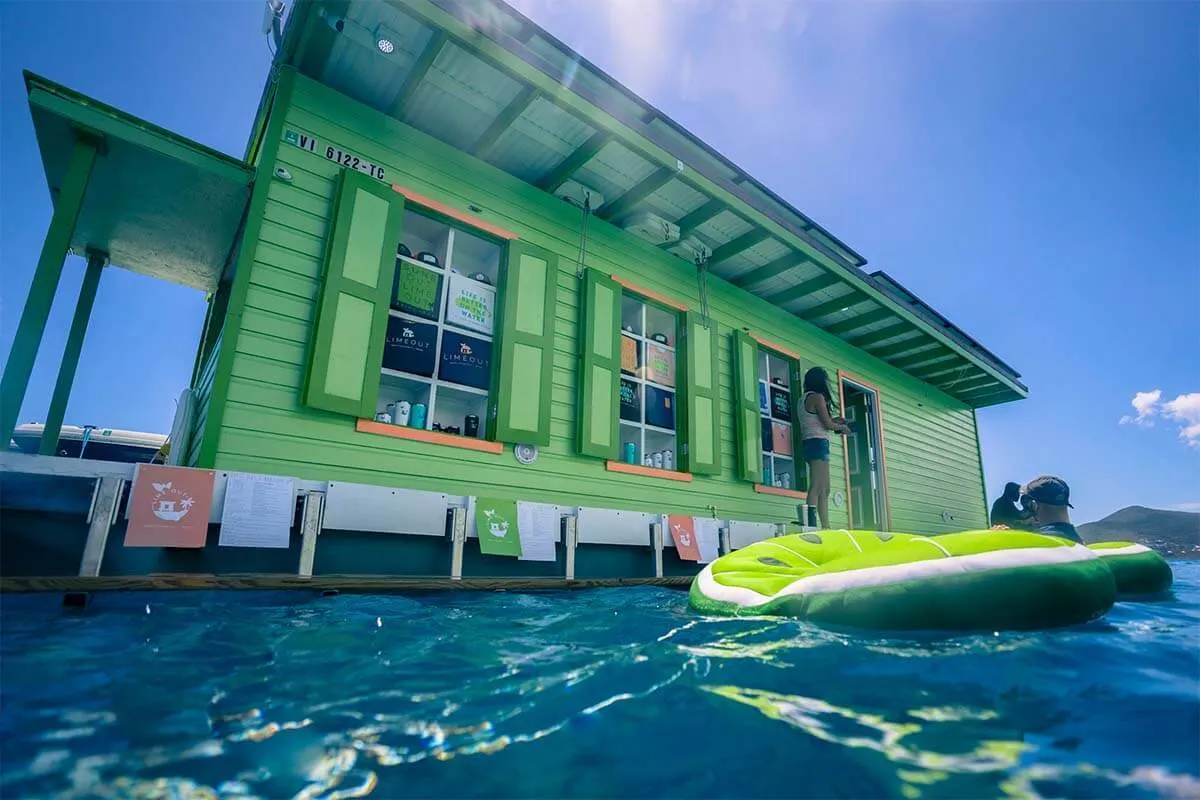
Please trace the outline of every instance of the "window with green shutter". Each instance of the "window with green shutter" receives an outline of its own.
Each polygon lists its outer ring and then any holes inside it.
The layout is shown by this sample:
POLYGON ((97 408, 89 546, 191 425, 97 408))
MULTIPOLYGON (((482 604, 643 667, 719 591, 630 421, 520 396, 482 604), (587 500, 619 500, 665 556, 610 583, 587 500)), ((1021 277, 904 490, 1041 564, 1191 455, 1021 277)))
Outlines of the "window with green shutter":
POLYGON ((764 485, 782 489, 801 490, 806 488, 805 465, 801 456, 799 435, 800 367, 796 359, 767 347, 760 347, 758 353, 757 377, 762 447, 762 474, 761 481, 764 485))
MULTIPOLYGON (((620 459, 621 445, 619 425, 621 396, 621 343, 622 289, 611 276, 590 268, 585 272, 580 303, 581 310, 578 334, 579 350, 579 387, 576 440, 578 452, 582 455, 608 459, 620 459)), ((625 388, 632 391, 631 381, 625 388)))
POLYGON ((680 472, 680 443, 678 433, 681 416, 677 411, 678 391, 676 368, 677 347, 679 336, 679 313, 622 287, 620 298, 619 385, 618 436, 620 443, 619 461, 632 465, 680 472))
POLYGON ((756 483, 763 479, 763 466, 762 428, 760 410, 760 386, 758 378, 758 343, 742 330, 735 330, 731 338, 733 351, 735 434, 737 449, 737 467, 735 472, 740 479, 756 483))
POLYGON ((686 395, 682 407, 684 422, 685 440, 681 448, 681 464, 684 470, 697 474, 719 474, 721 467, 720 449, 719 382, 718 350, 719 342, 717 323, 711 319, 705 322, 697 312, 687 311, 684 322, 684 342, 683 383, 686 395))
POLYGON ((806 468, 800 449, 799 421, 802 379, 801 368, 796 358, 760 342, 743 331, 734 331, 733 341, 735 396, 735 421, 738 456, 737 476, 741 479, 777 489, 804 492, 807 488, 806 468))
POLYGON ((554 310, 558 268, 556 255, 521 241, 511 241, 505 260, 506 266, 501 286, 500 339, 496 371, 497 389, 489 418, 489 431, 495 440, 517 444, 549 445, 550 439, 551 400, 554 332, 554 310))
POLYGON ((393 272, 395 243, 400 235, 405 199, 386 185, 356 171, 344 170, 339 174, 330 229, 325 252, 324 277, 309 356, 309 366, 302 394, 303 402, 314 408, 359 417, 373 416, 380 379, 378 365, 383 350, 393 272))

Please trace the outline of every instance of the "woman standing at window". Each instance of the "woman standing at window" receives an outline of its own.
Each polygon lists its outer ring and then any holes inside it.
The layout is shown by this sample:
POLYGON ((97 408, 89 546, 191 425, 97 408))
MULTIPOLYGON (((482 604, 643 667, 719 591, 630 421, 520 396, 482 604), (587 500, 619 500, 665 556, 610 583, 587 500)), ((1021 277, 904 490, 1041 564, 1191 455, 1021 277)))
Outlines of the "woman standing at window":
POLYGON ((843 422, 835 421, 830 414, 833 402, 825 369, 821 367, 813 367, 806 372, 803 382, 803 398, 800 418, 802 456, 807 464, 809 479, 808 499, 811 504, 815 499, 821 529, 828 529, 828 501, 830 490, 829 454, 829 432, 850 433, 850 428, 843 422))

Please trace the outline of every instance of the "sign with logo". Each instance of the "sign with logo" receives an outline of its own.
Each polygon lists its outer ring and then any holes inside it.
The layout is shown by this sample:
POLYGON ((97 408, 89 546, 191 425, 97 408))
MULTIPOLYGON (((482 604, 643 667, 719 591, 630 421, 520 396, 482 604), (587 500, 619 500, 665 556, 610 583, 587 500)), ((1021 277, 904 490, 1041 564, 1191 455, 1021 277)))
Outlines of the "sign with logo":
POLYGON ((492 334, 494 323, 495 288, 460 274, 452 273, 449 278, 449 288, 445 322, 487 334, 492 334))
POLYGON ((675 353, 661 345, 647 342, 646 347, 647 356, 646 363, 646 378, 652 382, 671 387, 675 386, 675 353))
POLYGON ((158 547, 201 548, 205 547, 212 504, 214 480, 214 471, 180 467, 139 463, 135 469, 132 492, 129 501, 129 516, 124 543, 125 547, 158 547))
POLYGON ((674 393, 647 384, 645 388, 646 406, 645 422, 650 425, 671 430, 675 429, 674 393))
POLYGON ((771 427, 773 451, 776 455, 785 456, 792 456, 792 427, 776 422, 772 422, 771 427))
POLYGON ((695 562, 700 561, 700 552, 697 543, 694 528, 694 520, 692 516, 674 515, 668 515, 665 524, 670 533, 680 559, 695 562))
POLYGON ((442 343, 438 376, 440 380, 486 390, 490 387, 491 352, 492 343, 485 340, 457 333, 443 328, 442 343))
POLYGON ((481 497, 477 497, 475 510, 476 532, 479 540, 481 552, 491 555, 518 557, 522 556, 521 540, 518 527, 517 501, 481 497))
POLYGON ((384 368, 432 378, 436 362, 436 346, 437 326, 433 324, 416 322, 389 315, 382 365, 384 368))
POLYGON ((440 297, 442 276, 438 273, 397 258, 391 306, 395 310, 433 320, 438 319, 438 306, 440 297))

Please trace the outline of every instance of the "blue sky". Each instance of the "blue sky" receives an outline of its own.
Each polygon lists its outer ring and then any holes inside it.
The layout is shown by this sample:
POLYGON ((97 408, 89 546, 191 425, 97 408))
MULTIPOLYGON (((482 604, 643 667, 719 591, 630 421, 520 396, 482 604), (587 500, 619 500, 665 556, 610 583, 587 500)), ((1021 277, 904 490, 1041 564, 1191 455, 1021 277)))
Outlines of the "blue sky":
MULTIPOLYGON (((1057 472, 1072 485, 1077 521, 1093 520, 1130 503, 1200 510, 1200 76, 1200 6, 1187 2, 804 3, 797 0, 515 0, 518 8, 754 174, 868 258, 868 268, 888 271, 1019 370, 1031 389, 1030 400, 980 411, 985 468, 992 497, 1006 482, 1057 472)), ((20 76, 24 67, 237 157, 242 153, 269 62, 260 2, 103 2, 0 4, 0 354, 7 354, 51 212, 20 76)), ((201 294, 115 270, 105 272, 66 421, 166 432, 177 396, 187 383, 205 306, 201 294)), ((83 265, 69 261, 20 421, 45 416, 83 265)))

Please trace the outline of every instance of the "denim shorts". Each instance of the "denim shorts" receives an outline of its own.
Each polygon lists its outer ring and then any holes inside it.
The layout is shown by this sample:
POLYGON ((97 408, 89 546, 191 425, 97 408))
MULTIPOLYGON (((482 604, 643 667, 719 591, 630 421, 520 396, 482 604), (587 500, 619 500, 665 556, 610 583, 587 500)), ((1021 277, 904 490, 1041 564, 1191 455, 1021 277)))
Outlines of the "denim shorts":
POLYGON ((809 438, 802 441, 802 454, 805 461, 829 460, 830 446, 828 439, 818 438, 809 438))

